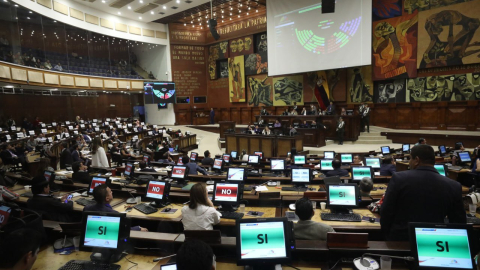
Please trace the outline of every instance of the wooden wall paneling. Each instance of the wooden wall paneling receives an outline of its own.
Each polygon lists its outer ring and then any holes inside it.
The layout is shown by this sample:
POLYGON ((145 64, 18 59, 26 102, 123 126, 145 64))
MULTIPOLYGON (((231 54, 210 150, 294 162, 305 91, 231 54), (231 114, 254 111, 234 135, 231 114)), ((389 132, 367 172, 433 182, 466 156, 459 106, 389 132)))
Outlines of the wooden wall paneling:
POLYGON ((373 108, 372 109, 372 113, 370 118, 371 124, 375 123, 375 125, 383 127, 388 127, 391 120, 390 110, 388 106, 388 104, 375 104, 373 108))
POLYGON ((248 124, 252 123, 251 120, 250 112, 249 108, 240 108, 241 112, 241 118, 240 123, 243 124, 248 124))
POLYGON ((438 124, 440 123, 440 119, 439 109, 438 107, 428 106, 423 106, 419 108, 419 115, 417 115, 419 120, 418 123, 420 127, 420 129, 436 129, 438 124))
POLYGON ((239 155, 241 150, 239 150, 239 148, 237 145, 237 137, 236 139, 235 135, 227 135, 229 134, 225 135, 226 145, 226 152, 229 153, 232 151, 237 151, 237 155, 239 155))
MULTIPOLYGON (((277 137, 277 144, 276 146, 277 156, 287 156, 287 153, 291 151, 292 146, 291 143, 291 139, 288 137, 277 137)), ((299 150, 298 148, 297 151, 299 150)))
POLYGON ((238 140, 237 144, 238 148, 238 154, 240 155, 242 150, 246 150, 247 152, 247 154, 253 154, 253 152, 250 152, 249 149, 249 142, 248 138, 244 137, 240 137, 236 140, 238 140))
POLYGON ((295 147, 297 151, 303 151, 303 142, 304 140, 302 136, 296 136, 295 139, 295 147))
POLYGON ((234 121, 238 124, 242 124, 241 120, 240 111, 238 108, 231 108, 230 111, 230 121, 234 121))
POLYGON ((230 118, 230 110, 227 108, 222 108, 224 109, 220 109, 220 120, 218 121, 231 121, 230 118))
POLYGON ((188 121, 189 115, 190 113, 185 110, 181 110, 183 111, 178 112, 176 116, 176 124, 181 125, 187 125, 191 123, 188 121))
POLYGON ((269 138, 268 139, 264 137, 261 139, 260 150, 262 151, 265 158, 269 158, 274 156, 275 147, 274 142, 276 141, 269 138))
POLYGON ((261 150, 260 141, 260 136, 256 137, 251 137, 250 139, 250 143, 249 147, 250 147, 248 151, 249 154, 253 154, 254 152, 259 151, 261 150))
POLYGON ((468 121, 468 111, 466 105, 466 103, 462 102, 462 104, 455 104, 455 106, 451 106, 447 108, 445 115, 445 120, 446 128, 450 130, 466 130, 467 125, 469 124, 468 121))
POLYGON ((259 115, 260 115, 261 108, 257 107, 249 107, 251 116, 250 121, 252 123, 256 121, 256 117, 254 116, 259 115))

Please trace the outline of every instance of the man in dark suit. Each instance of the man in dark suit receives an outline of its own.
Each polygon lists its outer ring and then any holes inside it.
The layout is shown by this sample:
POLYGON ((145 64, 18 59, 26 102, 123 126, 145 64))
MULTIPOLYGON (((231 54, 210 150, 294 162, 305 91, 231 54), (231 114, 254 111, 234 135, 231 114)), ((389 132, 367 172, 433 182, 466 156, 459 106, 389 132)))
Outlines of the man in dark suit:
POLYGON ((84 162, 84 160, 79 148, 79 144, 74 144, 74 146, 72 148, 72 158, 73 162, 84 162))
POLYGON ((0 153, 0 157, 3 161, 4 164, 8 165, 12 165, 16 164, 20 162, 19 158, 14 152, 13 146, 11 144, 7 144, 2 147, 2 152, 0 153))
MULTIPOLYGON (((103 184, 102 185, 96 186, 93 191, 93 195, 94 199, 96 202, 96 204, 87 206, 84 207, 83 211, 98 212, 112 212, 117 213, 117 211, 113 209, 110 203, 113 199, 113 195, 112 191, 107 185, 103 184)), ((148 231, 148 229, 140 227, 141 226, 134 226, 136 227, 131 227, 131 230, 140 231, 148 231)))
POLYGON ((73 202, 69 201, 65 202, 68 195, 69 194, 65 194, 60 200, 50 195, 50 187, 48 182, 42 174, 32 179, 32 192, 34 196, 27 201, 27 205, 30 209, 38 212, 42 214, 44 219, 65 222, 73 221, 70 215, 73 210, 73 202))
POLYGON ((380 175, 383 176, 392 176, 396 171, 396 164, 394 159, 390 156, 385 156, 382 162, 382 164, 380 170, 380 175))
POLYGON ((268 115, 268 113, 263 105, 261 112, 259 113, 263 116, 268 115))
POLYGON ((417 222, 444 223, 445 217, 448 217, 450 223, 466 223, 466 215, 463 204, 462 197, 462 188, 460 183, 452 180, 439 174, 434 167, 435 161, 435 156, 433 148, 427 145, 419 145, 411 148, 410 170, 395 173, 389 183, 380 212, 381 214, 381 228, 388 241, 403 241, 408 238, 408 222, 417 222))
POLYGON ((349 175, 348 171, 343 169, 341 169, 341 164, 340 160, 336 159, 332 161, 332 166, 334 170, 330 171, 329 170, 326 174, 327 177, 336 176, 342 177, 347 176, 349 175))
POLYGON ((336 114, 335 107, 335 106, 331 100, 330 103, 326 110, 328 116, 329 115, 334 115, 336 114))
POLYGON ((72 155, 69 149, 68 148, 68 144, 65 142, 63 142, 60 146, 61 150, 60 159, 60 169, 66 169, 66 165, 72 165, 73 161, 72 155))
POLYGON ((90 183, 91 178, 87 170, 88 170, 87 166, 83 165, 83 163, 79 161, 72 163, 72 171, 73 169, 72 179, 74 182, 78 182, 88 184, 90 183))
POLYGON ((204 157, 201 163, 203 165, 209 165, 213 166, 214 162, 214 160, 210 157, 211 155, 209 151, 207 149, 204 153, 204 157))
POLYGON ((339 141, 339 145, 343 145, 343 141, 345 130, 345 122, 344 122, 342 117, 339 117, 339 121, 337 125, 336 131, 338 140, 339 141))

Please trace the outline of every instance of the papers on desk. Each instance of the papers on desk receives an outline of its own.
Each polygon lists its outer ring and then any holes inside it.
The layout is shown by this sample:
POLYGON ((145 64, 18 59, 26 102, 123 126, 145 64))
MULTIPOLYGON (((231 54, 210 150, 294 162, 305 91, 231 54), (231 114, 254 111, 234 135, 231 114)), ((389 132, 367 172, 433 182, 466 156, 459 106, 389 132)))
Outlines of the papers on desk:
POLYGON ((56 171, 55 174, 60 175, 66 175, 72 173, 70 172, 65 170, 63 171, 56 171))
POLYGON ((376 176, 380 176, 380 172, 374 172, 375 177, 376 176))
POLYGON ((118 181, 122 179, 123 178, 117 177, 111 177, 110 180, 113 181, 118 181))
POLYGON ((268 191, 268 188, 265 186, 256 186, 256 189, 254 190, 259 191, 268 191))
POLYGON ((207 191, 209 192, 213 192, 214 186, 212 185, 207 185, 207 191))
POLYGON ((77 197, 81 195, 80 193, 75 192, 71 194, 73 198, 77 197))

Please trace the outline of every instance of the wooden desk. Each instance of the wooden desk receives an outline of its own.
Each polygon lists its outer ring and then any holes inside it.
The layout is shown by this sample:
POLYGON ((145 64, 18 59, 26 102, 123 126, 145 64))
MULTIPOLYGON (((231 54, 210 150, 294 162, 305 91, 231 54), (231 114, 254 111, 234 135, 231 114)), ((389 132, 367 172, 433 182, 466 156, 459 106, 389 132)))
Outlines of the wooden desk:
MULTIPOLYGON (((133 208, 130 212, 127 212, 127 217, 139 219, 153 220, 162 221, 170 221, 177 222, 181 221, 181 208, 184 206, 182 205, 175 204, 171 204, 166 207, 173 209, 179 209, 174 213, 164 213, 160 212, 165 208, 159 208, 157 212, 147 215, 133 208)), ((125 212, 126 208, 124 207, 128 204, 123 203, 121 204, 116 206, 112 208, 119 212, 125 212)), ((133 206, 135 205, 130 205, 133 206)))
MULTIPOLYGON (((245 210, 244 215, 242 219, 261 218, 272 218, 277 216, 277 208, 271 207, 245 207, 245 210), (265 213, 261 216, 252 216, 246 215, 249 211, 254 211, 261 212, 265 213)), ((226 219, 222 218, 220 222, 217 226, 235 226, 236 222, 236 220, 230 219, 226 219)))
MULTIPOLYGON (((315 210, 315 214, 312 218, 313 221, 320 222, 332 226, 335 230, 339 230, 343 231, 348 230, 353 230, 357 231, 362 230, 380 230, 380 223, 372 223, 368 221, 354 222, 350 222, 328 221, 322 221, 320 214, 323 213, 329 213, 330 209, 322 210, 318 208, 315 210)), ((380 214, 374 213, 367 209, 354 209, 353 212, 362 215, 360 216, 365 216, 379 218, 380 214)))
POLYGON ((172 144, 173 147, 177 147, 175 146, 178 145, 179 152, 187 152, 194 149, 198 148, 196 134, 191 134, 193 135, 187 135, 182 137, 176 138, 173 139, 172 144))
POLYGON ((245 149, 249 153, 253 153, 257 151, 262 151, 264 155, 264 158, 268 158, 281 156, 285 156, 295 146, 297 151, 303 151, 303 136, 270 136, 246 134, 225 134, 226 146, 226 152, 229 153, 232 151, 238 151, 238 153, 245 149))

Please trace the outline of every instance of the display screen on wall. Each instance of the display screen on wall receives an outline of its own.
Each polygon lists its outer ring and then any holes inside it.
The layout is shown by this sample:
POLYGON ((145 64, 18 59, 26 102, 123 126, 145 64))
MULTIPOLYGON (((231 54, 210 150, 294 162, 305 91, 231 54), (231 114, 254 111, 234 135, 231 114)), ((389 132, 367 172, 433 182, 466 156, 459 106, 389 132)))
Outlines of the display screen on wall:
POLYGON ((195 96, 194 99, 194 103, 207 103, 207 97, 205 96, 195 96))
POLYGON ((144 82, 144 94, 145 104, 171 103, 175 103, 175 82, 144 82))
POLYGON ((158 103, 158 109, 167 109, 168 107, 168 103, 158 103))
POLYGON ((182 104, 186 104, 190 103, 190 97, 186 96, 181 96, 177 97, 176 103, 178 104, 178 103, 182 104))

